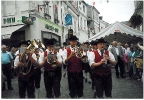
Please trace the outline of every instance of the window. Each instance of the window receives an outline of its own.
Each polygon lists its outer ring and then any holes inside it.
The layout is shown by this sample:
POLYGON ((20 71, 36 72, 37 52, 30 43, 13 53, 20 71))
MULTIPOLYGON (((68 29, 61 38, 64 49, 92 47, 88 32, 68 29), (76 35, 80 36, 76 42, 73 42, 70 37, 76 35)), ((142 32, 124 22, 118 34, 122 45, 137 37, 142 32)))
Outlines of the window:
POLYGON ((58 24, 56 23, 60 22, 58 20, 58 6, 56 5, 54 5, 54 23, 58 24))
POLYGON ((79 1, 79 5, 81 5, 81 1, 79 1))
POLYGON ((83 10, 85 13, 85 5, 83 5, 83 10))
POLYGON ((81 23, 80 27, 82 30, 82 19, 81 17, 81 22, 79 23, 81 23))

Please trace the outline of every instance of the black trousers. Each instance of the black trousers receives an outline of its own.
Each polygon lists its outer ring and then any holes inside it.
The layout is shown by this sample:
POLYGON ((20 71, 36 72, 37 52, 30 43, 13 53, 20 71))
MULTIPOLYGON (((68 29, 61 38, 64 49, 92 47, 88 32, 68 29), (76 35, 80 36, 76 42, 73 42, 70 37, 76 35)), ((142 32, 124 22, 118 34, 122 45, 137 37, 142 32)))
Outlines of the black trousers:
POLYGON ((35 98, 35 93, 34 95, 35 90, 34 83, 34 76, 32 76, 28 78, 26 77, 18 77, 19 93, 20 98, 25 98, 26 94, 26 90, 27 92, 27 94, 28 98, 35 98))
POLYGON ((84 96, 83 95, 83 75, 82 71, 78 73, 74 72, 76 73, 72 73, 68 72, 68 81, 69 89, 70 93, 69 94, 71 98, 80 97, 84 96))
POLYGON ((117 76, 119 76, 118 66, 120 69, 120 76, 123 76, 124 74, 124 64, 121 58, 118 56, 118 61, 115 67, 116 75, 117 76))
POLYGON ((37 68, 38 69, 35 69, 34 73, 35 71, 34 75, 34 79, 35 87, 36 89, 40 88, 41 75, 41 69, 37 68))
POLYGON ((94 76, 94 80, 96 88, 96 94, 98 98, 103 98, 103 92, 105 92, 105 96, 108 97, 112 97, 112 92, 111 94, 112 88, 112 79, 111 74, 107 76, 100 76, 95 74, 94 76))
POLYGON ((4 75, 6 76, 7 80, 7 86, 8 88, 12 87, 11 82, 11 64, 9 63, 7 64, 2 64, 2 70, 4 75))
POLYGON ((91 73, 91 69, 89 65, 89 63, 83 63, 84 67, 85 73, 89 73, 87 72, 91 73))
POLYGON ((54 95, 57 99, 60 95, 60 79, 58 75, 57 71, 45 71, 44 74, 44 80, 46 92, 47 93, 46 96, 48 98, 53 98, 53 93, 54 95))

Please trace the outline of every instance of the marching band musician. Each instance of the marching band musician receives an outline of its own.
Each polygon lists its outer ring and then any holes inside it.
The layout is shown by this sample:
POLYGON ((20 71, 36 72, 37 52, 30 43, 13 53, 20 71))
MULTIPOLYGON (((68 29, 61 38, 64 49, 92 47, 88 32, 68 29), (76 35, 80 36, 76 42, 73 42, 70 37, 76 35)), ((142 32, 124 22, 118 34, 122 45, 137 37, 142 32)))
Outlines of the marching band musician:
MULTIPOLYGON (((17 68, 19 72, 18 73, 18 78, 19 92, 19 97, 21 98, 25 98, 26 92, 27 89, 27 94, 28 98, 35 98, 35 93, 34 95, 35 90, 34 85, 34 71, 32 66, 32 68, 28 74, 27 75, 23 75, 21 72, 20 68, 25 67, 23 66, 27 64, 26 63, 20 62, 20 57, 23 55, 19 54, 18 54, 15 59, 14 64, 16 70, 17 68)), ((21 41, 20 44, 22 48, 27 47, 29 45, 28 42, 29 41, 21 41)), ((27 55, 29 56, 26 56, 27 60, 30 59, 31 55, 27 55)), ((27 65, 30 66, 30 64, 27 65)), ((19 52, 20 54, 20 51, 19 52)))
POLYGON ((60 68, 62 64, 62 60, 61 55, 58 51, 57 53, 54 49, 55 47, 55 39, 48 39, 47 42, 47 48, 45 52, 44 50, 44 56, 42 56, 38 59, 40 59, 39 65, 40 67, 44 67, 45 71, 44 72, 44 82, 46 90, 46 97, 49 98, 53 98, 55 96, 55 98, 61 97, 60 96, 60 81, 61 77, 60 77, 58 68, 59 66, 60 68), (58 67, 55 68, 52 67, 51 64, 49 64, 47 60, 49 59, 48 54, 50 54, 51 53, 56 55, 56 56, 55 60, 58 66, 58 67), (53 95, 54 93, 54 96, 53 95))
MULTIPOLYGON (((89 53, 93 52, 97 49, 96 42, 97 41, 92 40, 90 43, 91 46, 87 52, 87 55, 89 56, 89 53)), ((91 68, 91 75, 92 87, 93 91, 94 90, 95 84, 94 83, 93 70, 91 68)), ((88 58, 89 58, 89 57, 88 57, 88 58)))
POLYGON ((77 98, 75 97, 82 98, 83 96, 83 76, 82 67, 82 63, 81 58, 77 58, 75 54, 73 46, 74 48, 77 44, 77 42, 78 38, 76 36, 72 35, 69 39, 70 45, 71 46, 67 48, 63 53, 63 63, 65 64, 69 64, 67 65, 68 77, 68 84, 70 93, 69 94, 71 98, 77 98))
MULTIPOLYGON (((91 74, 90 76, 91 72, 91 69, 88 63, 83 63, 84 67, 84 72, 83 72, 85 80, 86 83, 88 81, 89 84, 91 84, 91 74)), ((89 47, 89 42, 84 42, 84 46, 87 48, 87 52, 86 50, 85 52, 88 57, 89 49, 88 51, 89 47)))
POLYGON ((111 99, 112 95, 111 93, 112 89, 112 83, 111 70, 110 68, 111 66, 116 64, 115 59, 113 55, 110 51, 106 50, 103 49, 105 45, 106 41, 103 39, 98 39, 97 42, 97 47, 98 49, 93 52, 90 53, 89 58, 89 63, 91 67, 94 71, 94 80, 96 87, 96 96, 99 98, 103 98, 103 91, 105 91, 105 95, 106 97, 110 97, 111 99), (113 65, 110 65, 111 64, 113 65))
MULTIPOLYGON (((35 65, 34 63, 34 80, 35 88, 36 88, 35 92, 36 96, 35 94, 36 98, 39 98, 40 88, 41 74, 41 69, 37 64, 35 65)), ((41 49, 40 52, 38 48, 32 55, 32 56, 39 64, 39 58, 41 53, 42 53, 41 49)))
MULTIPOLYGON (((62 54, 66 49, 67 47, 67 43, 65 42, 63 42, 63 46, 61 50, 62 54)), ((65 64, 63 62, 63 68, 64 72, 63 76, 64 78, 67 74, 66 71, 67 73, 66 69, 67 69, 65 64)))

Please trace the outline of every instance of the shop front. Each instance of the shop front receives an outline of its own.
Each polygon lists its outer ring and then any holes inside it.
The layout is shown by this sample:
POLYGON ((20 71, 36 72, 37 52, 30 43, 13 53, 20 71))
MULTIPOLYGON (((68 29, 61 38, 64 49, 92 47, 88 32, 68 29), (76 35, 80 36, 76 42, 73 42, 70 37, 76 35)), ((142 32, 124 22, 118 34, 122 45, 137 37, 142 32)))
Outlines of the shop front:
POLYGON ((16 46, 20 45, 17 43, 21 40, 25 40, 25 29, 30 26, 25 25, 27 24, 22 23, 22 16, 24 15, 18 15, 14 16, 2 17, 1 24, 2 25, 1 28, 1 40, 2 44, 4 44, 10 47, 16 46))

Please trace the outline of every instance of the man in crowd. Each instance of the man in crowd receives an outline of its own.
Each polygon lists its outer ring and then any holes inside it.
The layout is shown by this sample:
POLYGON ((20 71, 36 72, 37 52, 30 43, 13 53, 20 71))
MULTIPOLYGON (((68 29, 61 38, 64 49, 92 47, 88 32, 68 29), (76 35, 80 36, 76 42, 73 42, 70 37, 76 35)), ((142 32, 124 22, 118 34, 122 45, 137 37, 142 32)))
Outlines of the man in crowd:
POLYGON ((126 78, 124 76, 124 70, 123 57, 124 53, 123 55, 123 50, 121 46, 117 46, 117 41, 113 41, 113 46, 110 50, 111 52, 114 56, 117 63, 115 66, 116 73, 116 77, 119 78, 119 73, 118 66, 120 69, 120 75, 122 78, 126 78))
MULTIPOLYGON (((1 60, 2 68, 3 76, 4 74, 7 79, 7 86, 9 90, 13 90, 13 88, 11 84, 11 67, 13 58, 10 52, 7 51, 7 49, 6 45, 2 45, 1 50, 2 50, 1 55, 1 60)), ((5 90, 5 83, 2 88, 2 90, 5 90)))

